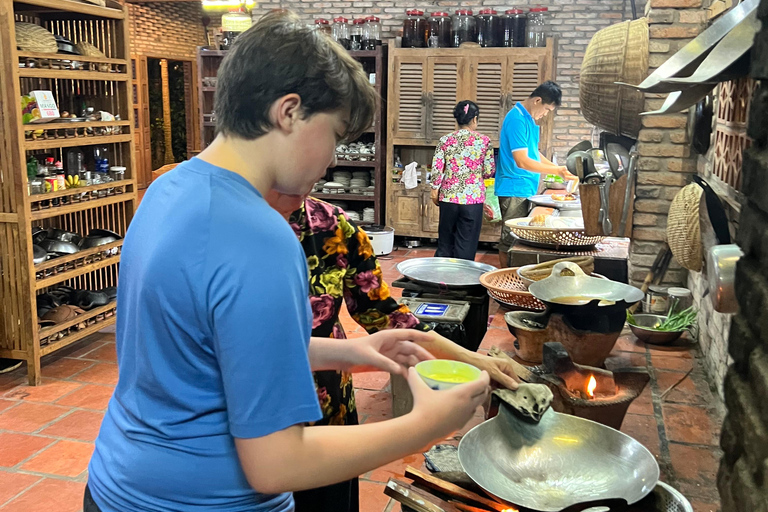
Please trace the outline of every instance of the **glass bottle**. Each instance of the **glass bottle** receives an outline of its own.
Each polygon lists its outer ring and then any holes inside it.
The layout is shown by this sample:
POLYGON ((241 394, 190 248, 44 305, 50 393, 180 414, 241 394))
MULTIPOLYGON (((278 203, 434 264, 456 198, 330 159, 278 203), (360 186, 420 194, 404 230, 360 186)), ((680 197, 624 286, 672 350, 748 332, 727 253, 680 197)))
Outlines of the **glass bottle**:
POLYGON ((346 49, 348 50, 350 49, 350 45, 349 26, 348 19, 343 17, 336 17, 334 21, 332 28, 332 35, 335 40, 346 49))
POLYGON ((546 47, 546 38, 545 25, 548 8, 544 7, 537 7, 530 9, 528 17, 526 43, 526 47, 546 47))
POLYGON ((379 18, 374 16, 367 17, 364 27, 363 36, 363 50, 376 50, 376 46, 381 45, 381 22, 379 18))
POLYGON ((365 18, 354 19, 351 29, 350 38, 350 50, 362 50, 363 30, 363 26, 365 23, 365 18))
POLYGON ((498 47, 502 46, 502 28, 501 17, 499 17, 497 11, 493 9, 488 8, 480 11, 477 17, 477 30, 478 36, 477 41, 481 47, 498 47))
POLYGON ((476 21, 471 10, 461 9, 456 11, 452 21, 453 33, 453 47, 458 47, 465 42, 477 42, 477 28, 476 21))
POLYGON ((452 25, 450 15, 446 12, 439 11, 431 13, 429 20, 429 29, 428 46, 431 48, 443 48, 450 47, 452 43, 452 25))
POLYGON ((329 20, 320 18, 315 20, 315 28, 329 36, 332 36, 332 31, 331 26, 329 20))
POLYGON ((504 47, 524 47, 526 44, 526 37, 527 17, 525 13, 522 9, 514 8, 506 11, 502 21, 502 43, 504 47))
POLYGON ((407 16, 403 23, 402 48, 422 48, 427 46, 427 37, 428 27, 423 11, 414 9, 406 11, 407 16))

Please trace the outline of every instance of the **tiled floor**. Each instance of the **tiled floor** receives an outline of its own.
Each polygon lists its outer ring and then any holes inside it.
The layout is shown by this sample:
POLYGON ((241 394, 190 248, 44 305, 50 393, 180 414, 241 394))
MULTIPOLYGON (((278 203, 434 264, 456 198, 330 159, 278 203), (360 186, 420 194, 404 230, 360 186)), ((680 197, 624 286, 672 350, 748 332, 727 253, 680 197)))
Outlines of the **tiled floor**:
MULTIPOLYGON (((0 512, 78 512, 81 508, 82 493, 87 477, 86 469, 98 429, 117 377, 113 333, 103 332, 45 359, 43 363, 43 386, 28 388, 23 369, 0 376, 0 512)), ((721 405, 710 391, 694 350, 668 350, 642 345, 630 335, 620 339, 609 362, 610 366, 646 366, 652 377, 651 384, 631 406, 621 430, 641 441, 656 456, 662 469, 662 478, 687 496, 697 512, 713 512, 720 509, 715 480, 720 454, 717 446, 722 416, 721 405), (660 395, 692 368, 693 372, 662 400, 660 395)), ((361 476, 361 511, 366 512, 400 511, 400 506, 382 493, 387 478, 402 476, 405 466, 422 467, 422 455, 412 455, 361 476)), ((392 416, 388 374, 372 373, 355 376, 357 404, 362 422, 380 421, 392 416)), ((512 341, 501 314, 493 314, 489 331, 480 350, 485 351, 493 345, 512 351, 512 341)), ((399 277, 395 264, 407 258, 433 256, 434 249, 397 250, 391 258, 381 260, 385 278, 390 282, 399 277)), ((350 337, 363 336, 362 330, 346 314, 342 319, 350 337)), ((483 253, 477 259, 494 265, 498 261, 495 253, 483 253)), ((464 431, 483 420, 478 415, 464 431)), ((457 443, 456 436, 446 442, 457 443)), ((393 296, 400 290, 392 288, 393 296)))

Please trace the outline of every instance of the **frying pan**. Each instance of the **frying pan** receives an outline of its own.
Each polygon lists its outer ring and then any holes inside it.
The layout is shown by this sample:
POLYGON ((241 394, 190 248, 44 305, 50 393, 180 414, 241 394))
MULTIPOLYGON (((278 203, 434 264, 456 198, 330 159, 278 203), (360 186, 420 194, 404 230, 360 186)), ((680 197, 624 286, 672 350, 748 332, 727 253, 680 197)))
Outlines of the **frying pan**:
POLYGON ((618 172, 619 167, 617 163, 621 162, 625 174, 627 171, 629 166, 630 156, 629 151, 621 145, 616 143, 608 143, 606 146, 606 156, 612 173, 617 179, 624 174, 618 172))
POLYGON ((612 313, 616 310, 624 310, 644 298, 644 292, 634 287, 623 283, 587 276, 578 265, 571 262, 560 262, 555 265, 551 275, 547 278, 530 285, 529 290, 533 296, 545 303, 551 311, 569 315, 578 314, 612 313), (579 305, 565 303, 558 299, 566 297, 578 297, 591 298, 589 303, 579 305), (575 276, 563 276, 559 274, 566 268, 573 272, 575 276), (611 301, 610 304, 600 305, 601 300, 611 301))
POLYGON ((658 465, 653 455, 639 442, 616 430, 592 421, 548 410, 538 423, 527 421, 515 414, 510 407, 502 405, 498 415, 470 430, 461 440, 458 451, 459 459, 465 471, 478 485, 491 494, 514 505, 544 512, 559 511, 585 503, 604 501, 633 504, 641 500, 655 488, 660 474, 658 465))
POLYGON ((71 242, 58 240, 47 239, 37 244, 49 253, 66 254, 74 254, 80 250, 76 244, 71 242))
POLYGON ((38 264, 43 262, 47 259, 48 253, 46 250, 38 245, 33 245, 33 260, 34 264, 38 264))
POLYGON ((587 140, 583 140, 575 145, 568 151, 567 156, 569 156, 573 153, 579 151, 588 151, 592 149, 592 143, 587 140))

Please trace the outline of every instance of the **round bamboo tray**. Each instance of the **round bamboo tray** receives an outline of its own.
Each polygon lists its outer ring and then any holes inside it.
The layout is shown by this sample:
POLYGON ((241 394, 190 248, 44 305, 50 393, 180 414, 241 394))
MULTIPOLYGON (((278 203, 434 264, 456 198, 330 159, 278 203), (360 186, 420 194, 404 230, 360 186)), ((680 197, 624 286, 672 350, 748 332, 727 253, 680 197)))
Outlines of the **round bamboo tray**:
POLYGON ((16 45, 18 49, 28 52, 45 53, 58 53, 58 47, 55 36, 50 32, 38 25, 24 22, 15 22, 15 29, 16 45))
POLYGON ((513 219, 506 222, 507 226, 513 234, 524 242, 540 246, 556 248, 574 248, 594 246, 605 238, 604 236, 586 236, 584 228, 559 228, 535 227, 527 225, 529 219, 523 218, 521 219, 513 219))
POLYGON ((700 202, 704 191, 697 183, 691 183, 680 190, 671 203, 667 223, 667 241, 672 253, 679 263, 686 269, 697 272, 701 271, 703 258, 700 217, 700 202))
POLYGON ((496 300, 510 306, 533 311, 539 311, 544 310, 546 306, 529 292, 517 273, 518 267, 502 269, 486 273, 480 276, 480 282, 487 289, 490 296, 496 300))
POLYGON ((646 18, 636 20, 623 22, 604 28, 595 34, 587 47, 580 72, 580 106, 585 119, 591 123, 611 133, 637 138, 641 127, 641 119, 638 115, 645 110, 643 93, 630 87, 617 85, 615 81, 638 85, 647 77, 649 63, 649 30, 646 18))

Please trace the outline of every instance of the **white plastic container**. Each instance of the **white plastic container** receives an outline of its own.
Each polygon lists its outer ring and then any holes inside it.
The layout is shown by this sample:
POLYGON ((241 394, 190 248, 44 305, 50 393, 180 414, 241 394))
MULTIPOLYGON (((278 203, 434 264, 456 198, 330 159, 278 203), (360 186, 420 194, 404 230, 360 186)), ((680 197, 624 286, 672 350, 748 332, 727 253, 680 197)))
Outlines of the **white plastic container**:
POLYGON ((375 256, 381 256, 389 254, 393 251, 394 243, 394 228, 383 226, 368 226, 363 228, 369 237, 372 245, 375 256))

